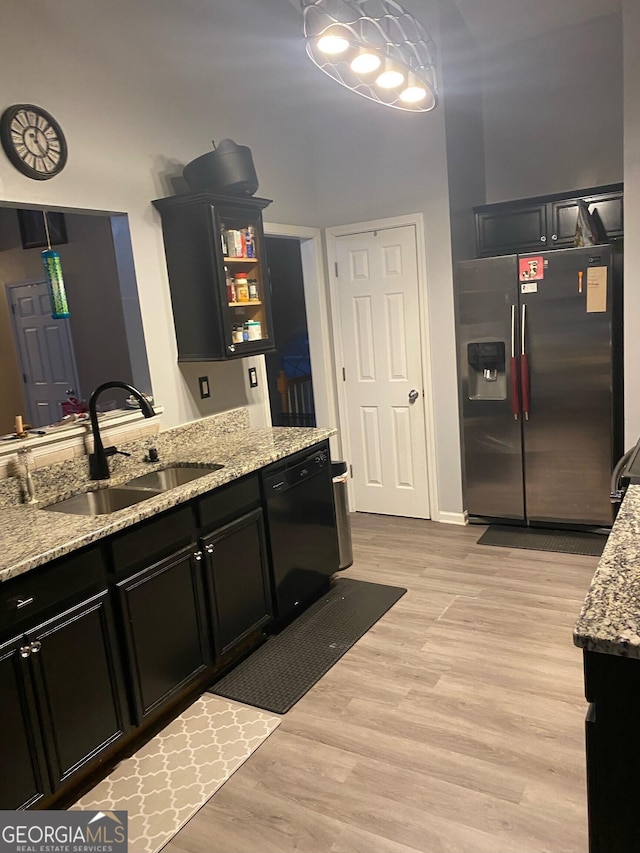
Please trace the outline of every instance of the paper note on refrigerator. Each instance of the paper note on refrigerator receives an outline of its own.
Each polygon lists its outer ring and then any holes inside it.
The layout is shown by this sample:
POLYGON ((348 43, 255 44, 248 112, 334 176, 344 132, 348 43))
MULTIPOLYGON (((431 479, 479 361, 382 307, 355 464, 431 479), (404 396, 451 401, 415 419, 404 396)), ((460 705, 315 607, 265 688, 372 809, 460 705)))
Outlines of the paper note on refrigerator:
POLYGON ((587 271, 587 294, 586 307, 587 313, 607 312, 607 266, 600 266, 598 267, 589 267, 587 271))

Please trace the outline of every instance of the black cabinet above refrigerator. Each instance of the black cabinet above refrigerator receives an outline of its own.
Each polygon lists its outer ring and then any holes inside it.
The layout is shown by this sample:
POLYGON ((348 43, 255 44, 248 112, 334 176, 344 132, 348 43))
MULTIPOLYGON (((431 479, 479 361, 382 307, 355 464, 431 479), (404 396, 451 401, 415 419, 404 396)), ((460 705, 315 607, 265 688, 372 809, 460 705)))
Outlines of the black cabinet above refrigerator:
POLYGON ((597 210, 609 242, 623 238, 624 229, 623 216, 623 184, 617 184, 560 194, 484 205, 474 208, 476 227, 476 244, 478 257, 491 257, 500 255, 574 247, 579 200, 584 200, 591 212, 597 210))

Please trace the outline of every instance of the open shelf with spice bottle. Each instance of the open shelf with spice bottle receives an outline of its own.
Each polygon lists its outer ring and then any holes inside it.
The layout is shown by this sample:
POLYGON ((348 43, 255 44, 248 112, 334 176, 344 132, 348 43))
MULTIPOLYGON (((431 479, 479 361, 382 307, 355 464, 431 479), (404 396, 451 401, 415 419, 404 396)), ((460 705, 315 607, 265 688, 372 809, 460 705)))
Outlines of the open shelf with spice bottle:
POLYGON ((272 331, 271 300, 261 212, 271 201, 261 198, 224 196, 210 193, 198 193, 155 200, 153 204, 161 213, 164 244, 168 270, 179 361, 224 360, 269 352, 275 348, 272 331))

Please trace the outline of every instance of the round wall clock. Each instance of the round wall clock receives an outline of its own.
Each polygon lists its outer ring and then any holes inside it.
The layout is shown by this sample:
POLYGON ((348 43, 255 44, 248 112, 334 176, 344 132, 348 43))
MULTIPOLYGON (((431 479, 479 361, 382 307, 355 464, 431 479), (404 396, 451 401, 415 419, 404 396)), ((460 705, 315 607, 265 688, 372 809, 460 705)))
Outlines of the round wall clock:
POLYGON ((47 112, 38 106, 27 104, 16 104, 6 109, 0 119, 0 141, 7 156, 14 166, 25 175, 36 180, 46 180, 55 176, 64 168, 67 158, 67 147, 65 138, 59 123, 47 112))

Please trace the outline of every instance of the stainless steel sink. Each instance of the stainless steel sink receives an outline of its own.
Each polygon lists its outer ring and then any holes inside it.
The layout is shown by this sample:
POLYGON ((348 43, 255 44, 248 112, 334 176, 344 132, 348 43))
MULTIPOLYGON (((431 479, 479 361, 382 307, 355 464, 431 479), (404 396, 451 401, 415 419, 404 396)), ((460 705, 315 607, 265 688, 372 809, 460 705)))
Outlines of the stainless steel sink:
POLYGON ((80 494, 44 507, 46 510, 92 516, 107 514, 129 507, 175 487, 186 484, 223 467, 220 463, 204 466, 189 466, 177 464, 158 471, 150 472, 118 486, 114 486, 80 494))
POLYGON ((128 489, 146 489, 160 492, 189 483, 214 471, 225 467, 219 463, 210 465, 194 467, 194 466, 177 465, 171 466, 159 471, 150 472, 127 482, 121 488, 128 489))
POLYGON ((45 510, 91 516, 107 514, 129 507, 160 493, 156 491, 117 487, 110 487, 76 495, 72 497, 44 507, 45 510))

